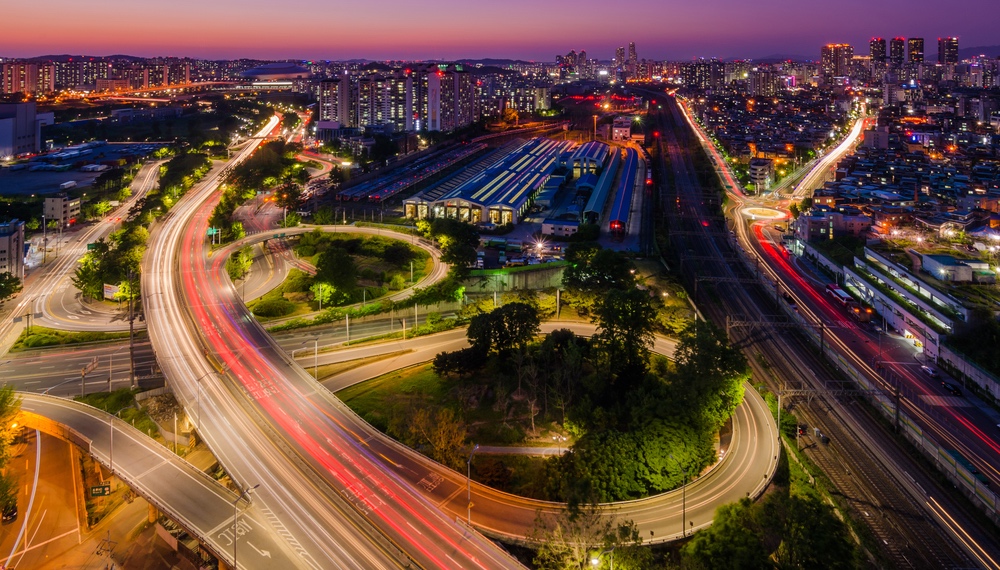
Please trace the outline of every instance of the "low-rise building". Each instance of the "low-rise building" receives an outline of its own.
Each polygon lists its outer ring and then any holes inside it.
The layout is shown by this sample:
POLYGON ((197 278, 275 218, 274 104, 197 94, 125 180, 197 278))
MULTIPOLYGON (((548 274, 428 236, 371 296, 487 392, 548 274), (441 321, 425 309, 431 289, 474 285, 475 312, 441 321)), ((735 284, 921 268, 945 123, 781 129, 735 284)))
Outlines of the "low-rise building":
POLYGON ((989 270, 989 264, 981 261, 959 259, 949 255, 941 255, 921 254, 922 269, 935 278, 944 281, 960 283, 965 282, 993 283, 997 280, 995 273, 989 270))
POLYGON ((547 235, 561 237, 568 237, 574 235, 579 229, 580 222, 576 220, 546 219, 542 225, 542 234, 547 235))
POLYGON ((65 227, 75 223, 80 214, 81 202, 80 198, 71 198, 66 194, 59 194, 46 197, 44 203, 43 214, 46 221, 57 220, 61 226, 65 227))
POLYGON ((872 220, 869 216, 848 214, 837 212, 817 212, 808 214, 800 215, 793 224, 796 237, 801 240, 812 241, 823 239, 827 240, 846 235, 858 237, 869 230, 872 225, 872 220))
POLYGON ((628 117, 617 117, 613 120, 612 129, 612 140, 619 142, 626 142, 631 140, 631 133, 632 119, 628 117))
POLYGON ((8 272, 21 280, 24 276, 24 258, 25 254, 24 243, 24 223, 16 219, 0 224, 0 274, 8 272))
POLYGON ((758 191, 764 190, 770 187, 774 177, 774 160, 763 158, 755 158, 750 160, 749 166, 750 170, 750 179, 758 191))

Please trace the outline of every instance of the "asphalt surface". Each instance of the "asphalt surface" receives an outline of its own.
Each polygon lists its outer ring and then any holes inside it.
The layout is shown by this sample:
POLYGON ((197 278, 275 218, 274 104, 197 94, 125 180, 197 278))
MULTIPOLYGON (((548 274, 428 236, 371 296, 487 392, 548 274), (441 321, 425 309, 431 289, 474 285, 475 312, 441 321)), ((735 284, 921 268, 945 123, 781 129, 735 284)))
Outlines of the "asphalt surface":
MULTIPOLYGON (((45 427, 43 418, 71 428, 75 431, 75 441, 134 490, 197 537, 221 558, 231 554, 234 532, 239 534, 239 545, 253 544, 262 551, 267 551, 270 556, 247 554, 239 560, 243 568, 293 568, 297 557, 281 540, 276 540, 267 511, 258 507, 256 500, 251 501, 250 509, 244 499, 236 505, 237 495, 171 452, 165 447, 128 424, 104 412, 76 402, 47 396, 23 394, 22 410, 27 416, 24 420, 27 426, 45 427)), ((74 494, 63 498, 69 506, 75 504, 75 490, 71 486, 67 488, 74 494)), ((39 504, 41 493, 34 500, 39 504)))
POLYGON ((425 566, 450 567, 509 567, 517 564, 491 544, 444 518, 436 509, 417 500, 397 482, 381 475, 369 456, 339 433, 331 418, 305 400, 303 391, 316 391, 311 378, 291 362, 236 299, 235 289, 221 273, 226 256, 214 255, 208 270, 204 238, 219 174, 212 174, 177 205, 153 238, 143 277, 144 302, 154 348, 177 398, 188 408, 208 446, 232 475, 244 488, 259 484, 254 500, 276 518, 277 532, 297 553, 296 566, 319 568, 389 568, 407 561, 399 552, 399 543, 425 566))
MULTIPOLYGON (((126 218, 132 206, 157 185, 159 167, 165 161, 154 161, 146 164, 139 170, 131 185, 132 193, 129 199, 98 222, 82 229, 77 229, 59 253, 58 259, 47 264, 47 279, 33 288, 34 299, 32 311, 41 314, 33 323, 60 330, 79 331, 128 331, 128 312, 125 306, 116 307, 102 302, 85 302, 70 280, 80 259, 86 251, 87 245, 107 236, 122 225, 117 220, 126 218)), ((138 319, 135 324, 140 328, 144 326, 138 319)))
MULTIPOLYGON (((820 415, 807 408, 802 411, 843 436, 842 448, 853 449, 853 456, 825 462, 824 469, 852 505, 861 505, 856 515, 863 516, 892 563, 919 568, 921 564, 963 566, 975 559, 990 567, 998 566, 996 549, 991 546, 990 530, 982 530, 944 490, 906 453, 878 435, 882 428, 855 407, 843 405, 835 392, 854 385, 842 386, 816 363, 811 350, 798 350, 787 339, 782 354, 760 348, 790 374, 784 375, 784 390, 804 389, 808 393, 818 394, 831 405, 820 415), (886 516, 873 518, 864 515, 876 504, 886 516)), ((742 195, 716 150, 705 139, 687 115, 677 121, 687 121, 706 149, 722 167, 719 173, 731 186, 728 208, 735 225, 730 240, 737 253, 759 261, 756 267, 770 282, 770 311, 776 312, 775 290, 790 296, 798 310, 788 312, 805 321, 807 327, 823 323, 824 340, 830 355, 854 366, 889 394, 906 371, 892 371, 892 365, 912 369, 912 351, 907 358, 905 347, 891 348, 895 341, 878 338, 872 327, 856 323, 830 304, 826 295, 820 292, 825 283, 810 283, 791 267, 786 251, 766 237, 762 223, 752 224, 740 209, 755 202, 742 195), (903 350, 902 362, 883 362, 891 372, 881 379, 872 366, 882 350, 903 350)), ((806 186, 843 153, 849 151, 861 125, 857 122, 849 138, 806 176, 806 186)), ((955 434, 930 427, 934 434, 959 445, 955 434)), ((787 335, 764 328, 757 338, 778 339, 787 335)), ((955 402, 933 395, 933 405, 953 406, 955 402)), ((972 445, 989 441, 973 430, 972 445)), ((760 347, 773 341, 750 341, 752 328, 745 341, 760 347)), ((729 310, 738 319, 759 317, 729 310)), ((763 317, 780 323, 784 316, 770 315, 763 317)), ((903 408, 909 413, 912 404, 904 401, 903 408)), ((743 265, 732 259, 729 264, 743 265)))
POLYGON ((80 521, 75 493, 74 469, 69 444, 52 436, 33 430, 23 430, 23 444, 14 446, 15 453, 7 468, 20 482, 17 502, 19 511, 17 520, 3 525, 0 531, 0 563, 7 567, 37 568, 77 545, 80 538, 80 521))
MULTIPOLYGON (((680 489, 640 500, 601 506, 601 515, 634 522, 646 543, 666 542, 681 537, 682 519, 688 520, 688 532, 709 526, 718 506, 748 496, 756 496, 766 485, 774 471, 778 453, 777 434, 773 419, 758 393, 748 385, 744 403, 738 407, 733 419, 733 437, 727 452, 715 466, 689 484, 685 490, 680 489)), ((457 517, 466 516, 465 477, 381 436, 359 418, 355 418, 350 427, 396 469, 398 476, 418 486, 428 498, 457 517)), ((320 364, 400 352, 398 356, 374 362, 348 371, 323 382, 329 390, 336 391, 406 366, 427 362, 439 352, 457 350, 468 345, 464 329, 426 337, 346 349, 320 356, 320 364)), ((562 505, 518 497, 472 483, 472 523, 490 536, 520 539, 530 536, 538 514, 553 518, 563 509, 562 505)), ((543 334, 565 327, 581 335, 590 336, 596 331, 594 325, 576 322, 547 322, 542 325, 543 334)), ((675 341, 657 336, 653 351, 671 357, 676 347, 675 341)), ((300 362, 308 366, 311 358, 304 354, 300 362)))

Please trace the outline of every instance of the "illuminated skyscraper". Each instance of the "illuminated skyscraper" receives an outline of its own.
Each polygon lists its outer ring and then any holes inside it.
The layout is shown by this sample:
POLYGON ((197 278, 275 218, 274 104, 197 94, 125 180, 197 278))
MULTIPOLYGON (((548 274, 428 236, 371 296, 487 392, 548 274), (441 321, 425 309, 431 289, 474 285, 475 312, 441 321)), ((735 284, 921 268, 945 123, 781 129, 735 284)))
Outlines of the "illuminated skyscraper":
POLYGON ((910 38, 907 40, 908 46, 908 61, 911 63, 922 63, 924 60, 924 38, 910 38))
POLYGON ((823 77, 828 78, 846 76, 850 74, 852 60, 853 58, 853 47, 848 44, 829 44, 824 46, 821 51, 821 70, 823 77))
POLYGON ((872 62, 885 62, 887 54, 886 47, 886 40, 883 38, 872 38, 870 42, 870 57, 872 62))
POLYGON ((905 38, 897 37, 890 40, 889 59, 889 64, 893 67, 897 68, 902 66, 905 58, 905 38))
POLYGON ((957 37, 946 37, 944 38, 938 38, 938 63, 943 64, 953 64, 958 62, 958 53, 959 49, 957 37))
POLYGON ((628 48, 628 53, 627 70, 629 78, 633 78, 636 76, 638 59, 634 42, 630 42, 628 48))

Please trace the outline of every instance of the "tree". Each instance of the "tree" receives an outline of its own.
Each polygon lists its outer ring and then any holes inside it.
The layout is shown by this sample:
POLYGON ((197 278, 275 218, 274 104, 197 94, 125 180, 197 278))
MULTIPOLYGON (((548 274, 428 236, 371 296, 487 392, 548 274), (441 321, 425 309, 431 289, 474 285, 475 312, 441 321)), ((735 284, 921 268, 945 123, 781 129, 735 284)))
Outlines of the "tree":
POLYGON ((730 418, 737 405, 742 401, 745 382, 749 376, 749 369, 745 358, 741 352, 730 345, 723 331, 709 322, 702 321, 693 323, 681 333, 675 356, 677 374, 674 386, 680 405, 689 410, 697 410, 698 418, 708 427, 717 429, 730 418))
POLYGON ((10 458, 10 446, 18 432, 19 428, 15 427, 15 420, 20 412, 21 404, 21 399, 11 385, 5 383, 0 389, 0 471, 0 509, 16 503, 18 488, 18 480, 4 468, 10 458))
POLYGON ((681 550, 686 561, 694 568, 705 569, 726 568, 738 570, 770 569, 769 553, 763 546, 763 534, 754 505, 747 497, 736 503, 723 505, 717 509, 712 526, 695 534, 694 538, 681 550))
MULTIPOLYGON (((632 288, 627 290, 612 289, 596 303, 594 320, 598 327, 594 341, 614 379, 634 383, 641 381, 647 370, 649 357, 654 338, 655 316, 647 292, 632 288)), ((627 389, 628 385, 620 385, 615 388, 619 393, 627 389)))
POLYGON ((572 244, 567 248, 566 259, 571 265, 564 270, 563 279, 563 286, 571 292, 580 296, 588 310, 604 293, 613 289, 623 289, 630 288, 634 285, 633 266, 629 260, 617 252, 603 249, 599 244, 590 242, 572 244))
POLYGON ((411 420, 411 430, 418 441, 430 447, 430 456, 437 461, 455 469, 460 469, 465 462, 465 448, 466 430, 463 422, 457 418, 454 411, 448 408, 440 408, 434 416, 425 408, 417 409, 411 420))
POLYGON ((318 302, 321 308, 324 303, 329 304, 335 293, 335 288, 328 283, 320 281, 316 281, 310 286, 310 290, 313 294, 313 299, 318 302))
POLYGON ((471 319, 467 334, 471 345, 484 354, 498 353, 502 354, 514 349, 521 349, 539 333, 540 321, 536 310, 529 305, 522 303, 512 303, 495 309, 489 313, 478 315, 471 319))
POLYGON ((315 213, 313 217, 314 223, 318 225, 330 225, 335 223, 334 210, 329 206, 321 206, 315 213))
POLYGON ((230 279, 234 280, 243 279, 250 269, 252 265, 253 259, 252 248, 249 246, 245 246, 232 254, 226 263, 226 268, 230 279))
POLYGON ((333 298, 334 302, 346 302, 357 287, 357 269, 353 257, 342 248, 332 247, 319 255, 316 265, 317 269, 316 280, 328 283, 334 288, 335 294, 333 298))
POLYGON ((22 287, 21 280, 10 272, 0 273, 0 302, 1 302, 11 297, 15 294, 21 291, 22 287))
MULTIPOLYGON (((830 570, 851 569, 856 567, 856 549, 847 527, 834 513, 832 508, 815 497, 792 496, 782 498, 786 508, 779 512, 784 515, 782 541, 774 556, 780 568, 825 568, 830 570)), ((778 503, 776 498, 765 504, 778 503)))
POLYGON ((610 560, 601 556, 602 552, 614 549, 614 567, 620 570, 642 570, 650 567, 652 560, 652 551, 641 547, 642 541, 637 528, 632 521, 620 521, 595 507, 591 506, 580 509, 567 509, 555 514, 538 512, 531 537, 541 544, 533 561, 538 570, 568 570, 594 567, 592 560, 598 560, 597 568, 605 569, 610 567, 610 560))

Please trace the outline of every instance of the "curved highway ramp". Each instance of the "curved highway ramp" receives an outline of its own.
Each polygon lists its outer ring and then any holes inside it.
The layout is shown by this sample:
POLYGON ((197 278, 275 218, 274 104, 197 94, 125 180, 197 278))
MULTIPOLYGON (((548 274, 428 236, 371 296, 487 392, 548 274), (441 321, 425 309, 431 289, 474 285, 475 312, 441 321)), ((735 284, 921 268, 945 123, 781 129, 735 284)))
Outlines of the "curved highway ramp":
POLYGON ((241 568, 256 569, 292 568, 296 566, 292 553, 286 551, 259 510, 244 498, 237 503, 237 495, 189 463, 129 424, 103 411, 81 403, 54 397, 22 392, 22 424, 67 440, 89 452, 92 457, 113 472, 122 482, 179 525, 222 562, 231 564, 235 554, 241 568))

